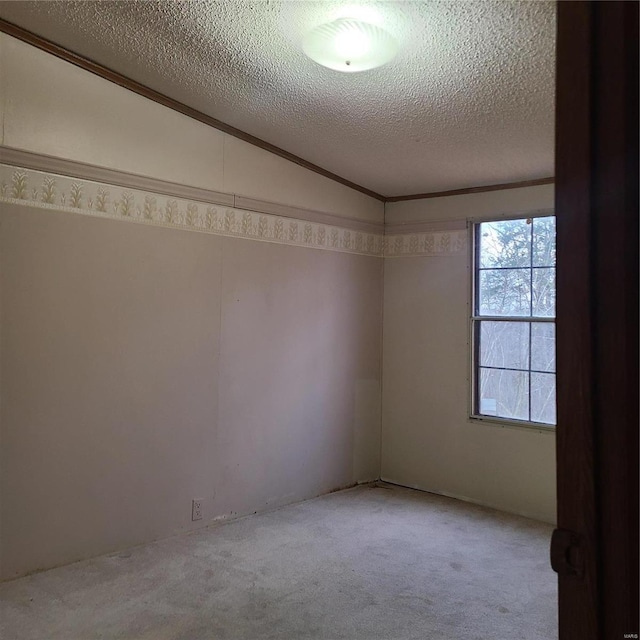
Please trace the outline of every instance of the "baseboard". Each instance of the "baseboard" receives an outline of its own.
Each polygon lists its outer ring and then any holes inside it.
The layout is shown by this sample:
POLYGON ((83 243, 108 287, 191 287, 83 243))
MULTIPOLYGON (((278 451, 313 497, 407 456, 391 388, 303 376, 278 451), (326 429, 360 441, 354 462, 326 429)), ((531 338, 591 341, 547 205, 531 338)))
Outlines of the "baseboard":
POLYGON ((449 498, 495 510, 500 512, 519 516, 554 526, 556 525, 556 522, 526 511, 515 511, 507 510, 503 507, 495 504, 456 494, 439 490, 427 489, 415 485, 411 485, 381 477, 380 482, 395 486, 414 490, 435 495, 449 498))

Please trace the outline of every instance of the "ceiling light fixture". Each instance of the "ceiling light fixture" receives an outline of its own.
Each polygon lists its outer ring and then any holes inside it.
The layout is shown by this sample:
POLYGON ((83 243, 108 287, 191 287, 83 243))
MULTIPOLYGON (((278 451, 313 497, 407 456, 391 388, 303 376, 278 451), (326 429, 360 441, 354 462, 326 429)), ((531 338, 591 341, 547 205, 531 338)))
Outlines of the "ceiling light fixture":
POLYGON ((334 70, 345 72, 359 72, 382 66, 395 57, 398 47, 396 40, 387 32, 378 26, 348 18, 341 18, 330 23, 321 25, 310 32, 303 38, 303 50, 306 55, 317 63, 334 70))

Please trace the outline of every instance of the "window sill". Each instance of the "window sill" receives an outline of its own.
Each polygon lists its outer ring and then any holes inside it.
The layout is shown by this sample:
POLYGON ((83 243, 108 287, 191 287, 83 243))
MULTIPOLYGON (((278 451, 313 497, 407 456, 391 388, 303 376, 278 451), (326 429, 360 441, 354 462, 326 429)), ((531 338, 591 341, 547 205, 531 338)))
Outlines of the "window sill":
POLYGON ((489 416, 471 415, 469 418, 469 422, 474 423, 481 423, 496 427, 522 429, 530 431, 534 430, 542 433, 555 434, 556 430, 556 425, 548 425, 540 423, 516 420, 511 420, 503 418, 489 416))

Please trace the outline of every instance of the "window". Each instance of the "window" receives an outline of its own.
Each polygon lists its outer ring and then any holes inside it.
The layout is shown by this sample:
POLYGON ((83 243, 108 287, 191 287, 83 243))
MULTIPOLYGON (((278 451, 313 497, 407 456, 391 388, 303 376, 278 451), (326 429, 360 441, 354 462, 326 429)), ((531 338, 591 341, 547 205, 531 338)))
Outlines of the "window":
POLYGON ((474 279, 472 309, 473 377, 472 416, 546 426, 556 424, 555 329, 555 216, 483 222, 474 225, 474 279))

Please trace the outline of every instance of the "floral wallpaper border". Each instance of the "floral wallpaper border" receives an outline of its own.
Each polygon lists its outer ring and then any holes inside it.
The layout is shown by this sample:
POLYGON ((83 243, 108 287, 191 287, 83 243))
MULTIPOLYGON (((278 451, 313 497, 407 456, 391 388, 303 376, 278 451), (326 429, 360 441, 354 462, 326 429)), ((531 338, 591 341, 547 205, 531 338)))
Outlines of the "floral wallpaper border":
POLYGON ((465 230, 451 230, 453 231, 419 232, 407 234, 385 235, 383 242, 383 256, 389 258, 457 255, 466 252, 469 233, 465 230))
POLYGON ((329 225, 206 203, 177 197, 12 166, 0 163, 0 202, 24 205, 46 209, 172 228, 276 243, 380 257, 401 257, 455 254, 465 250, 467 240, 465 231, 450 231, 387 236, 329 225))

